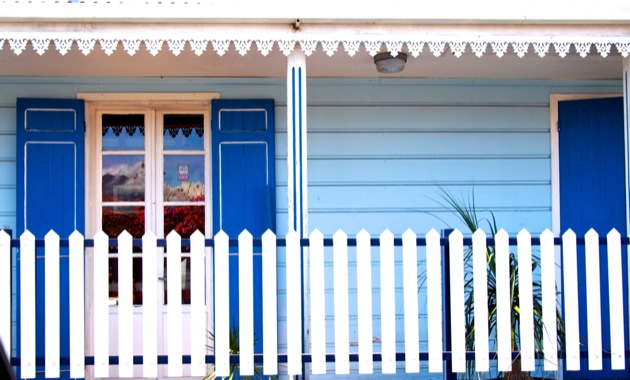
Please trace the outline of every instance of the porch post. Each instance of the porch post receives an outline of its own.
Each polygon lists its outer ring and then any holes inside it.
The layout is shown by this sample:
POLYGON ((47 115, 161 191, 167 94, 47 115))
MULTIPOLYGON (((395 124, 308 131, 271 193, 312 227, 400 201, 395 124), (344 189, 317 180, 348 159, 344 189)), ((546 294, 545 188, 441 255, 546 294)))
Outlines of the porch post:
MULTIPOLYGON (((287 57, 287 154, 288 176, 288 228, 297 232, 302 239, 308 235, 307 170, 307 126, 306 83, 306 56, 301 50, 296 50, 287 57)), ((309 327, 307 323, 310 313, 310 305, 308 287, 308 272, 305 268, 308 261, 308 248, 302 248, 302 319, 301 323, 302 331, 302 352, 307 352, 310 345, 309 327)), ((308 379, 308 366, 302 361, 302 379, 308 379)))
POLYGON ((303 238, 308 234, 308 226, 307 219, 308 215, 307 194, 307 122, 306 91, 306 59, 304 53, 300 50, 296 50, 287 58, 287 134, 288 154, 287 158, 288 170, 288 223, 289 231, 294 230, 303 238))
MULTIPOLYGON (((626 203, 628 206, 630 198, 628 194, 630 187, 630 111, 630 56, 623 59, 623 81, 624 113, 624 129, 626 137, 626 198, 627 196, 626 203)), ((626 219, 627 231, 625 231, 626 236, 630 236, 630 216, 627 211, 626 219)))
MULTIPOLYGON (((626 163, 625 167, 626 173, 626 205, 630 205, 630 56, 623 59, 623 77, 624 119, 625 147, 626 163)), ((626 208, 626 231, 625 231, 626 236, 630 236, 630 214, 628 206, 626 208)), ((626 273, 630 273, 630 261, 629 259, 626 270, 626 273)), ((630 304, 630 289, 629 289, 627 302, 630 304)), ((628 316, 627 323, 630 323, 630 316, 628 316)), ((629 336, 630 338, 630 332, 628 332, 629 336)))

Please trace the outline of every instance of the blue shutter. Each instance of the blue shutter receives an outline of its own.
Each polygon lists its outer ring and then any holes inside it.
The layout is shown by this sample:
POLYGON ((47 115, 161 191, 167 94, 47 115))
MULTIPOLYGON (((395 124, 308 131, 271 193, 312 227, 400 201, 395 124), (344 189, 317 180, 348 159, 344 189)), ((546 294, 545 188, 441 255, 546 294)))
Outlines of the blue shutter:
POLYGON ((213 224, 215 233, 222 230, 232 237, 236 237, 245 228, 256 237, 260 237, 267 229, 275 230, 275 171, 274 161, 275 157, 274 138, 274 100, 220 100, 212 101, 212 151, 214 180, 213 181, 213 224))
MULTIPOLYGON (((273 100, 221 100, 212 100, 212 161, 213 183, 213 233, 223 230, 233 240, 246 228, 258 240, 267 229, 275 231, 275 165, 274 104, 273 100)), ((258 254, 254 259, 254 331, 257 341, 255 352, 262 353, 262 343, 264 336, 262 329, 262 258, 258 254)), ((230 319, 238 325, 238 257, 230 256, 230 319)))
MULTIPOLYGON (((50 230, 54 230, 62 238, 67 238, 75 229, 84 234, 84 101, 75 99, 17 99, 17 133, 16 205, 17 237, 27 229, 38 238, 43 238, 50 230)), ((36 353, 38 358, 44 358, 45 337, 44 324, 44 261, 40 252, 36 261, 37 285, 36 353)), ((69 357, 68 259, 62 257, 60 262, 61 332, 61 357, 69 357)), ((62 372, 62 376, 68 377, 68 372, 62 372)))
MULTIPOLYGON (((560 203, 561 232, 571 229, 581 238, 592 227, 603 237, 614 227, 623 235, 626 231, 626 218, 627 212, 626 193, 623 98, 618 98, 563 101, 559 103, 560 203)), ((611 345, 609 314, 607 256, 606 247, 602 246, 600 250, 600 273, 602 328, 602 342, 604 350, 609 350, 611 345)), ((578 299, 579 307, 580 341, 585 351, 588 346, 586 298, 587 290, 584 286, 586 280, 584 252, 584 246, 578 246, 578 281, 580 285, 578 299)), ((581 363, 581 371, 566 374, 572 379, 629 379, 630 370, 614 371, 610 370, 610 358, 603 358, 603 371, 588 371, 588 359, 583 359, 581 363)), ((623 278, 624 300, 628 300, 628 274, 624 271, 623 278)), ((622 267, 627 268, 626 247, 622 247, 622 267)), ((628 315, 628 301, 624 305, 624 314, 628 315)), ((624 346, 628 347, 627 335, 624 346)))

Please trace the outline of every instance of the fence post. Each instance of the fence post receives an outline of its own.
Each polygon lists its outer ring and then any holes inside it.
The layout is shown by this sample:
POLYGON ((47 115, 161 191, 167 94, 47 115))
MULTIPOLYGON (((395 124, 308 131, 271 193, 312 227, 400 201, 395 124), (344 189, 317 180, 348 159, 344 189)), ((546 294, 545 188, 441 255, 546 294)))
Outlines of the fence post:
MULTIPOLYGON (((450 246, 448 242, 448 237, 453 230, 454 229, 441 229, 441 237, 445 242, 442 251, 442 260, 443 264, 442 269, 442 274, 444 281, 443 285, 444 289, 442 296, 443 298, 443 325, 444 343, 445 351, 450 352, 451 350, 451 326, 448 322, 450 319, 451 308, 450 289, 450 246)), ((457 376, 452 371, 452 359, 445 360, 444 380, 456 380, 457 376)))

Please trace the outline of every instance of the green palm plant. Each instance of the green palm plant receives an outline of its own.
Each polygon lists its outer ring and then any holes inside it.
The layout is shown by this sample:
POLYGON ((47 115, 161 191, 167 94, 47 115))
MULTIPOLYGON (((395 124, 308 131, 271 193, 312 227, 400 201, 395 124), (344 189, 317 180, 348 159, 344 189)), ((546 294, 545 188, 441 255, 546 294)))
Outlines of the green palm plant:
MULTIPOLYGON (((239 363, 230 363, 230 369, 229 376, 221 378, 229 380, 244 379, 249 380, 258 379, 262 380, 266 377, 273 380, 277 380, 277 377, 263 374, 263 368, 256 365, 254 367, 254 376, 240 376, 239 371, 239 363)), ((240 353, 239 340, 239 329, 234 320, 232 322, 229 333, 229 351, 230 355, 237 355, 240 353)), ((202 380, 214 380, 218 378, 215 371, 214 365, 210 365, 210 373, 202 380)), ((207 332, 209 341, 214 341, 214 335, 211 331, 207 332)), ((208 348, 212 353, 214 350, 213 346, 208 346, 208 348)), ((256 345, 257 340, 254 336, 254 345, 256 345)))
MULTIPOLYGON (((458 198, 442 188, 443 199, 453 212, 466 226, 472 234, 484 224, 490 236, 495 236, 498 231, 496 219, 493 212, 489 212, 490 218, 479 218, 473 191, 468 198, 458 198)), ((465 297, 465 315, 466 347, 467 351, 475 351, 474 296, 472 265, 472 248, 468 247, 464 255, 465 275, 464 281, 465 297)), ((510 272, 511 326, 511 343, 512 351, 516 352, 520 350, 520 321, 518 260, 514 254, 510 252, 509 261, 510 272)), ((496 335, 497 321, 496 274, 496 249, 494 245, 487 245, 486 252, 488 288, 488 314, 489 336, 496 335)), ((532 287, 534 323, 534 342, 536 351, 542 352, 545 333, 542 317, 542 289, 541 282, 534 276, 532 287)), ((531 379, 530 374, 521 370, 520 359, 516 358, 512 364, 512 372, 498 373, 498 378, 514 380, 531 379)), ((557 336, 561 351, 564 340, 564 324, 560 309, 556 308, 557 336)), ((471 379, 475 377, 474 362, 468 361, 466 377, 471 379)), ((540 265, 540 258, 532 254, 532 272, 534 273, 540 265)))

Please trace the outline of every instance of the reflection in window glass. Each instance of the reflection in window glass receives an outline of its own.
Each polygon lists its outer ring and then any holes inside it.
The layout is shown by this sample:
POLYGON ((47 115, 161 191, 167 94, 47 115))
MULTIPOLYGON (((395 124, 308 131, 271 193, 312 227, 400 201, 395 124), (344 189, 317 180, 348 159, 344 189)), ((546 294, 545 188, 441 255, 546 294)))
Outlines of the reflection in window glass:
POLYGON ((131 114, 127 115, 113 114, 102 114, 102 148, 104 151, 113 150, 144 150, 144 145, 145 122, 143 114, 131 114))
POLYGON ((144 201, 145 195, 144 191, 145 185, 145 176, 144 155, 104 155, 102 158, 102 200, 105 202, 128 201, 144 201))
POLYGON ((204 146, 204 115, 172 114, 164 115, 164 128, 163 132, 164 136, 164 150, 203 150, 204 146))
POLYGON ((168 206, 164 208, 164 233, 167 237, 169 233, 174 230, 183 238, 189 238, 198 229, 201 233, 205 233, 205 206, 168 206))
POLYGON ((204 155, 164 155, 164 201, 204 201, 204 155))
POLYGON ((102 230, 111 238, 117 238, 120 233, 125 230, 131 234, 135 238, 141 238, 145 232, 145 214, 144 207, 140 206, 104 206, 102 209, 102 230))

